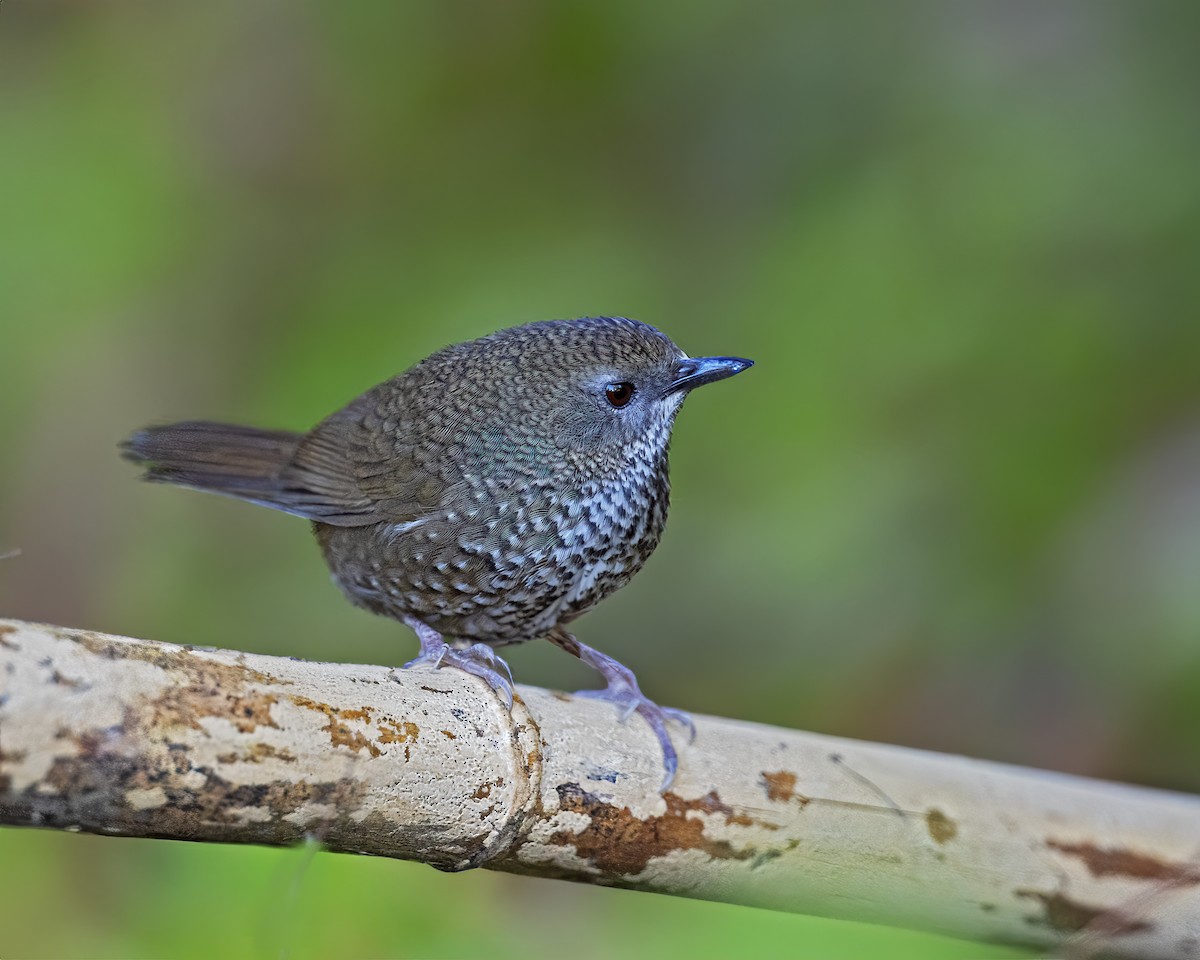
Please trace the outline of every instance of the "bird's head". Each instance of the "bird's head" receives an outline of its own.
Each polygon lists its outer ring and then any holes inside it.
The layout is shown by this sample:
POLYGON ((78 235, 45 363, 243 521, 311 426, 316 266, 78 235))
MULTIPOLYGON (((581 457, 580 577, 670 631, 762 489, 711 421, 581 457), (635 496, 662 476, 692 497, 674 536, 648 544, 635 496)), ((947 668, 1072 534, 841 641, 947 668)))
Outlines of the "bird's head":
POLYGON ((650 325, 626 318, 601 317, 537 322, 511 328, 451 349, 459 379, 473 384, 475 414, 489 448, 500 442, 508 453, 562 457, 580 467, 620 467, 631 460, 654 458, 665 452, 674 418, 687 394, 696 387, 730 377, 754 365, 750 360, 733 357, 689 358, 671 339, 650 325))

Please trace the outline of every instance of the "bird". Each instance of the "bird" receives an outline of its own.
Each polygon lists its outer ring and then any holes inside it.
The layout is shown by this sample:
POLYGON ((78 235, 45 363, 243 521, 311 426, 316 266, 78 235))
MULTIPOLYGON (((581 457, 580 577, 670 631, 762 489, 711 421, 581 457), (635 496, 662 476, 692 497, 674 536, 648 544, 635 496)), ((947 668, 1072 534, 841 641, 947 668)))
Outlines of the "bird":
POLYGON ((511 710, 514 689, 511 671, 495 650, 543 637, 600 672, 606 687, 579 692, 617 705, 623 721, 636 712, 650 726, 662 750, 663 793, 675 779, 679 759, 667 723, 676 721, 694 738, 695 728, 686 712, 660 706, 643 694, 631 669, 576 639, 567 626, 633 577, 658 545, 666 523, 670 491, 668 451, 673 424, 685 398, 695 388, 736 375, 754 365, 749 359, 724 356, 692 358, 650 324, 620 316, 535 321, 443 348, 355 399, 305 433, 196 421, 144 427, 121 442, 122 455, 145 468, 142 479, 225 495, 308 519, 334 581, 352 604, 404 623, 415 632, 421 650, 405 667, 456 667, 483 680, 511 710))

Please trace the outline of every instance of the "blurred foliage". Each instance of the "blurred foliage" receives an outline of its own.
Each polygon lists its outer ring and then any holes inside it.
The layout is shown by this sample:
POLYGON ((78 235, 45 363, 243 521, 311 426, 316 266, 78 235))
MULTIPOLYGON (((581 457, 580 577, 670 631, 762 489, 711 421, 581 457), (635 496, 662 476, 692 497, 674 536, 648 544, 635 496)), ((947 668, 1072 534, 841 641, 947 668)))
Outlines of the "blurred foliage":
MULTIPOLYGON (((1200 7, 1190 2, 592 3, 6 2, 0 8, 0 437, 0 547, 24 551, 0 565, 0 612, 177 642, 331 659, 398 663, 414 650, 405 630, 350 608, 330 585, 304 523, 240 504, 136 484, 113 445, 143 422, 194 416, 300 429, 439 346, 534 318, 623 313, 660 325, 688 351, 756 357, 753 373, 691 399, 675 433, 673 518, 661 550, 637 580, 581 623, 581 636, 632 665, 655 699, 698 711, 1200 791, 1200 268, 1200 62, 1194 54, 1200 7)), ((974 958, 1020 954, 876 928, 489 874, 444 877, 418 865, 290 852, 7 832, 0 835, 0 954, 7 956, 560 956, 650 955, 974 958)), ((521 680, 573 688, 592 679, 545 643, 510 657, 521 680)))

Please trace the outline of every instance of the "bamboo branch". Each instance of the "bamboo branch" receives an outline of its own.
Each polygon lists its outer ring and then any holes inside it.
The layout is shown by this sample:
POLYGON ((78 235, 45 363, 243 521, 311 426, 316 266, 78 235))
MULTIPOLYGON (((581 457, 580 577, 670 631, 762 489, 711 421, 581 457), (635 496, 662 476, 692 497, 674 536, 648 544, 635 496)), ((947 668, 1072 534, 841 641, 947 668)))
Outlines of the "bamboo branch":
POLYGON ((0 621, 0 823, 116 835, 286 845, 314 833, 330 849, 423 861, 450 871, 474 866, 938 931, 974 939, 1055 947, 1082 936, 1102 939, 1107 955, 1134 958, 1192 957, 1200 953, 1200 868, 1188 861, 1200 850, 1200 798, 715 718, 697 717, 698 739, 681 750, 681 773, 671 791, 660 797, 661 759, 657 743, 641 722, 619 723, 607 705, 524 686, 510 715, 481 681, 453 669, 404 671, 189 648, 14 621, 0 621))

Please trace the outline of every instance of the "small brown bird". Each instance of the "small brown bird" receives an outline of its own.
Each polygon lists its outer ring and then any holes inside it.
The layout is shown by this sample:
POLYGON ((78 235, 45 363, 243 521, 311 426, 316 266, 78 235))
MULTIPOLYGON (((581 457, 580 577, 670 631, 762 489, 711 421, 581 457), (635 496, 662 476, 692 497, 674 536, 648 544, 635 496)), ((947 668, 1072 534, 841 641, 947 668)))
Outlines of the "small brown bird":
POLYGON ((456 666, 486 681, 511 707, 512 675, 494 649, 544 636, 599 671, 608 683, 603 691, 584 691, 644 717, 662 745, 667 788, 677 770, 677 756, 666 727, 669 719, 693 728, 686 713, 658 706, 642 694, 632 672, 605 654, 579 643, 564 627, 635 575, 658 544, 669 509, 668 442, 675 417, 688 391, 750 368, 753 361, 730 357, 690 358, 657 329, 632 319, 600 317, 526 324, 444 349, 369 391, 304 434, 200 422, 186 422, 140 430, 122 444, 125 457, 148 466, 144 478, 228 495, 309 519, 335 581, 353 603, 408 624, 420 638, 420 655, 405 666, 456 666))

